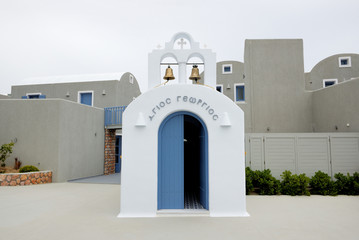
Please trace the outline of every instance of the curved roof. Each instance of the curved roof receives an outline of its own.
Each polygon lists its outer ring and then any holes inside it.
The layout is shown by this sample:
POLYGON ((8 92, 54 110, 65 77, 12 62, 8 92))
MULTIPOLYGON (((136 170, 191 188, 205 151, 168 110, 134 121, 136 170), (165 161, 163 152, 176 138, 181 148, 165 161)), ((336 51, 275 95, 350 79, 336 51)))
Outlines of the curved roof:
POLYGON ((359 54, 353 53, 340 53, 342 54, 338 54, 332 55, 328 57, 323 59, 316 64, 310 71, 311 72, 315 69, 319 67, 324 64, 325 64, 325 62, 331 59, 338 58, 338 57, 351 56, 359 56, 359 54))

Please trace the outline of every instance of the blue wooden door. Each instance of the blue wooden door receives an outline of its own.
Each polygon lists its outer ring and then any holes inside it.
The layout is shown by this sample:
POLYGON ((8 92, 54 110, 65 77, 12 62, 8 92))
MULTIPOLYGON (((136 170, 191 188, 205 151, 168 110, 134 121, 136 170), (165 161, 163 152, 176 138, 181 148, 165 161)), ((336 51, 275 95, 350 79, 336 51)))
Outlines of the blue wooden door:
POLYGON ((87 105, 92 106, 92 93, 90 92, 88 93, 81 93, 80 96, 81 99, 80 100, 81 104, 83 104, 87 105))
POLYGON ((119 173, 121 172, 121 168, 122 152, 122 136, 116 136, 116 140, 115 153, 115 173, 119 173))
POLYGON ((183 114, 175 115, 165 120, 165 121, 161 126, 159 132, 159 148, 158 155, 159 153, 158 180, 158 209, 184 209, 184 166, 183 162, 184 154, 184 127, 183 114))

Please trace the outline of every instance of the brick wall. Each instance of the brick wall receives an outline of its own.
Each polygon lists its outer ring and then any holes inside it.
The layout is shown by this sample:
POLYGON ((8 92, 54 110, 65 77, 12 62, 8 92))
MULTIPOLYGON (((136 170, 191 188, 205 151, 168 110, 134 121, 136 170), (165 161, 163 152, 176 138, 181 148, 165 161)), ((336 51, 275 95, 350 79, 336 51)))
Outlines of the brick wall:
POLYGON ((38 172, 20 173, 18 173, 0 174, 0 186, 13 186, 22 185, 20 186, 38 184, 51 183, 52 181, 52 171, 42 171, 38 172))
POLYGON ((115 172, 115 154, 116 134, 116 129, 105 129, 105 152, 104 169, 104 173, 105 175, 114 174, 115 172))

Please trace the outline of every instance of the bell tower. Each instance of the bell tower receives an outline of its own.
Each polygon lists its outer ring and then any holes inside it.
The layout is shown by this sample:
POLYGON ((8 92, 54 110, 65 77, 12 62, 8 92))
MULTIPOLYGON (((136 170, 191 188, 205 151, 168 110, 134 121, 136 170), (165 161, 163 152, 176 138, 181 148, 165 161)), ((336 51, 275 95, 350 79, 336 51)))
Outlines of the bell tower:
POLYGON ((161 74, 161 70, 160 66, 163 59, 167 57, 171 57, 175 59, 178 65, 178 84, 186 84, 188 78, 186 69, 190 58, 196 57, 202 60, 204 65, 204 84, 215 88, 216 84, 216 54, 209 49, 201 49, 198 42, 194 41, 191 35, 185 32, 180 32, 175 34, 169 42, 165 43, 164 49, 158 49, 154 50, 149 54, 148 59, 148 89, 151 89, 161 84, 162 79, 161 74), (184 48, 188 41, 189 45, 189 48, 184 48), (174 47, 180 45, 179 49, 174 47))

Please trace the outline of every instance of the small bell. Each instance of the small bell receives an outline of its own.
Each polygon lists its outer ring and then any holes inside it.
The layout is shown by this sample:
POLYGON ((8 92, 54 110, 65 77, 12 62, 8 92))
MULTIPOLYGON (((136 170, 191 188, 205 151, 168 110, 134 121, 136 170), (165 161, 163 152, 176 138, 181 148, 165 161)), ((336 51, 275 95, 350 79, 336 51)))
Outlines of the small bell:
POLYGON ((165 76, 162 78, 168 81, 169 80, 174 80, 175 78, 173 74, 173 71, 171 67, 169 65, 167 69, 166 68, 165 76))
POLYGON ((200 80, 201 78, 199 74, 199 70, 197 65, 194 65, 192 69, 192 72, 190 77, 189 78, 190 80, 194 80, 197 84, 197 80, 200 80))

